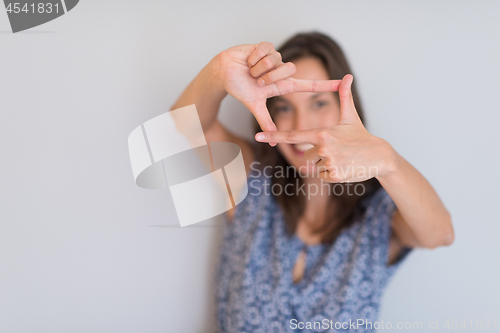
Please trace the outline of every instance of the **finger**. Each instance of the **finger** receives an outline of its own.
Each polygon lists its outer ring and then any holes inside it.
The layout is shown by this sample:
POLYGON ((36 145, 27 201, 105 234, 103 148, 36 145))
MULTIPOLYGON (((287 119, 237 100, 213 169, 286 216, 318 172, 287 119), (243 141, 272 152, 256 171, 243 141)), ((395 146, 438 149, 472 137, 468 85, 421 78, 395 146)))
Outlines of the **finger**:
POLYGON ((316 168, 321 171, 325 171, 327 170, 331 172, 336 168, 332 166, 332 160, 327 158, 323 158, 316 163, 316 168))
POLYGON ((318 152, 318 146, 314 146, 314 147, 305 151, 303 156, 306 161, 309 162, 314 163, 316 164, 320 159, 321 161, 321 157, 318 152))
POLYGON ((258 61, 276 51, 273 44, 268 42, 262 42, 260 43, 255 45, 255 49, 250 55, 247 61, 248 61, 249 66, 252 67, 256 65, 258 61))
MULTIPOLYGON (((315 170, 314 172, 319 176, 321 174, 326 172, 326 173, 330 174, 330 170, 325 167, 327 166, 321 165, 318 163, 314 164, 315 170)), ((321 159, 320 162, 322 161, 321 159)))
MULTIPOLYGON (((247 106, 256 119, 259 125, 263 131, 272 132, 277 131, 277 128, 272 119, 265 103, 257 103, 253 105, 247 106)), ((268 143, 272 146, 276 146, 276 142, 271 141, 268 143)))
POLYGON ((259 77, 278 67, 282 65, 283 63, 281 59, 281 54, 277 52, 274 52, 269 55, 266 56, 257 62, 257 64, 250 68, 250 74, 254 77, 259 77))
POLYGON ((272 70, 261 77, 258 81, 259 85, 263 86, 271 84, 288 78, 292 76, 296 73, 296 66, 291 62, 283 64, 272 70), (263 84, 260 84, 262 80, 263 84))
POLYGON ((276 131, 270 132, 266 131, 255 134, 255 139, 260 142, 266 142, 289 143, 309 143, 314 145, 318 143, 318 131, 323 129, 313 129, 309 130, 298 130, 280 131, 276 131))
POLYGON ((295 92, 323 92, 338 91, 341 80, 301 80, 290 78, 276 82, 276 89, 271 91, 269 97, 288 94, 295 92))
POLYGON ((355 107, 353 99, 351 87, 352 87, 353 77, 351 74, 346 74, 342 80, 339 86, 340 111, 339 124, 344 123, 351 123, 360 120, 355 107))
MULTIPOLYGON (((248 107, 248 108, 254 116, 262 130, 268 132, 268 133, 272 133, 277 130, 276 126, 274 123, 266 106, 265 103, 257 103, 257 104, 249 106, 248 107)), ((272 141, 267 141, 270 142, 272 141)))

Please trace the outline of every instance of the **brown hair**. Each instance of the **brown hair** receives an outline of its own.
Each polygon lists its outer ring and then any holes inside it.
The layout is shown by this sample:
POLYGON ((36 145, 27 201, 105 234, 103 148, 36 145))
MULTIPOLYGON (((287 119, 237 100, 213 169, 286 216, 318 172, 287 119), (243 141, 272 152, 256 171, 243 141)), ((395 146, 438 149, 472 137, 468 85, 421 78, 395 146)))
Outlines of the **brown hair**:
MULTIPOLYGON (((347 60, 338 44, 325 34, 314 31, 307 33, 299 33, 288 40, 277 50, 281 55, 284 63, 306 57, 315 57, 322 62, 331 79, 342 79, 346 74, 351 73, 347 60)), ((343 228, 350 226, 354 222, 353 218, 357 209, 364 209, 359 204, 363 198, 371 194, 381 186, 376 177, 356 184, 363 184, 365 190, 363 195, 348 195, 347 190, 348 184, 329 184, 331 203, 325 217, 326 223, 313 231, 317 234, 321 234, 322 243, 332 243, 337 237, 343 228), (337 193, 343 193, 340 195, 331 195, 334 185, 337 193)), ((302 191, 295 191, 294 195, 288 195, 283 191, 275 195, 271 190, 271 195, 273 195, 283 210, 289 236, 295 233, 299 218, 303 215, 307 198, 302 191)), ((255 143, 256 160, 261 167, 272 166, 274 170, 279 166, 283 171, 292 168, 275 147, 271 147, 265 143, 255 143)), ((285 172, 282 177, 272 177, 271 185, 278 184, 282 190, 286 186, 294 188, 303 184, 302 176, 297 172, 285 172)), ((364 125, 365 124, 363 111, 354 81, 351 88, 356 109, 364 125)), ((267 103, 268 110, 272 110, 273 98, 268 98, 267 103)), ((262 131, 255 121, 255 133, 262 131)), ((351 192, 355 184, 351 184, 351 192)))

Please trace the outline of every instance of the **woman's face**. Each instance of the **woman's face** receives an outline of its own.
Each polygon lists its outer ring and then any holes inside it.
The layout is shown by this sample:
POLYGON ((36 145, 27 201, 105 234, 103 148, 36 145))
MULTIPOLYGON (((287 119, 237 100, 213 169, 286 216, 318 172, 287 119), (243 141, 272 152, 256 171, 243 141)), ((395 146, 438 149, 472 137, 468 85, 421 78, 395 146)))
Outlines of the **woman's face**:
MULTIPOLYGON (((315 93, 307 92, 297 92, 291 94, 274 97, 274 101, 270 111, 273 115, 274 121, 277 127, 278 131, 295 130, 304 130, 317 128, 332 127, 338 123, 340 116, 340 104, 337 96, 332 92, 315 93)), ((305 79, 328 80, 330 79, 326 70, 322 63, 318 58, 308 57, 294 61, 297 70, 293 78, 298 79, 305 79)), ((306 163, 303 156, 304 152, 313 146, 307 143, 299 144, 292 144, 278 143, 277 148, 287 161, 301 172, 307 170, 311 172, 312 163, 306 163)))

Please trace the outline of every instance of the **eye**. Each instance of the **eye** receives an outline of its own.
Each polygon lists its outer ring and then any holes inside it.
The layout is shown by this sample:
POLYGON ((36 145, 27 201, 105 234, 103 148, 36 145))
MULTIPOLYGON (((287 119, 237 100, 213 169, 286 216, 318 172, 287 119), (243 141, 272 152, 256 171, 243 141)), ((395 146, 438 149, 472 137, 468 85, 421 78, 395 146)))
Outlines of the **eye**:
POLYGON ((314 107, 316 108, 320 108, 325 106, 328 105, 328 102, 324 101, 317 101, 314 103, 314 107))
POLYGON ((285 112, 290 112, 291 110, 291 108, 290 107, 285 105, 280 105, 282 106, 278 106, 274 108, 275 112, 279 113, 280 112, 287 113, 285 112))

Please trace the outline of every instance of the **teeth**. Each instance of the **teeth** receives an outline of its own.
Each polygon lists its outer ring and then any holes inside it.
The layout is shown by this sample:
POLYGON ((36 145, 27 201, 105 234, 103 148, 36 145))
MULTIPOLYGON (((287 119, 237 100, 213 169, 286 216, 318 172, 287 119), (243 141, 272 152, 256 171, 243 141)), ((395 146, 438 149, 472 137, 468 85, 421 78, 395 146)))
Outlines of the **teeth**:
POLYGON ((313 145, 306 143, 302 144, 296 144, 294 145, 295 149, 299 151, 304 152, 314 147, 313 145))

